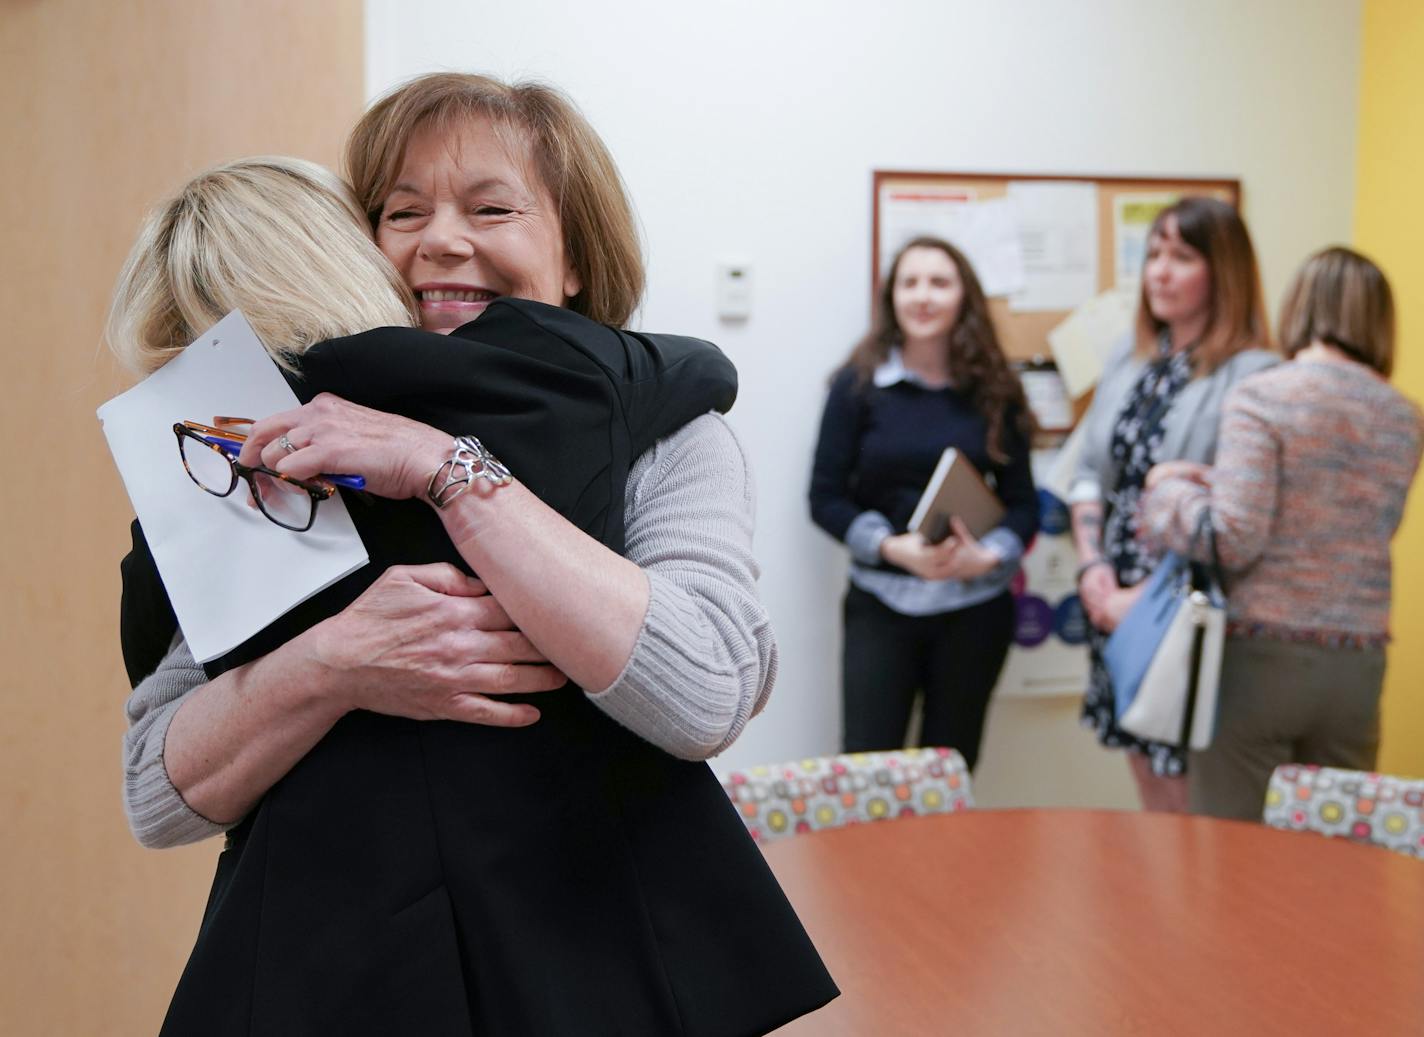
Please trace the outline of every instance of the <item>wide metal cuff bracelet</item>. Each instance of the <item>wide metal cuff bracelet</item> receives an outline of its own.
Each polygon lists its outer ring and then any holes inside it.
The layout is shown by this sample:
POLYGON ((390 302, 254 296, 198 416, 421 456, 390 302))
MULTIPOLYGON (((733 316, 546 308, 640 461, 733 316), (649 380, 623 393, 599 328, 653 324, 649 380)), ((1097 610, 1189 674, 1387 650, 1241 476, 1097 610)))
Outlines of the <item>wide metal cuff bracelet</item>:
POLYGON ((432 475, 427 490, 428 499, 438 508, 443 508, 452 500, 470 487, 475 479, 483 479, 495 486, 504 486, 513 480, 508 468, 501 462, 474 436, 461 436, 454 439, 452 456, 442 463, 432 475))

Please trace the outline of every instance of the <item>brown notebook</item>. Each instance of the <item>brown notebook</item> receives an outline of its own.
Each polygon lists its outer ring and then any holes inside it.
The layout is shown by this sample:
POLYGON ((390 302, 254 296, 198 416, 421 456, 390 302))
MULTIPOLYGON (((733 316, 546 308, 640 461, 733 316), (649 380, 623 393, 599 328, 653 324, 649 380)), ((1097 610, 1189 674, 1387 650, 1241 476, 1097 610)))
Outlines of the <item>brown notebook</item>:
POLYGON ((977 539, 1000 524, 1006 510, 970 461, 955 448, 949 447, 944 450, 909 522, 909 531, 919 532, 931 543, 938 543, 951 535, 950 516, 958 516, 977 539))

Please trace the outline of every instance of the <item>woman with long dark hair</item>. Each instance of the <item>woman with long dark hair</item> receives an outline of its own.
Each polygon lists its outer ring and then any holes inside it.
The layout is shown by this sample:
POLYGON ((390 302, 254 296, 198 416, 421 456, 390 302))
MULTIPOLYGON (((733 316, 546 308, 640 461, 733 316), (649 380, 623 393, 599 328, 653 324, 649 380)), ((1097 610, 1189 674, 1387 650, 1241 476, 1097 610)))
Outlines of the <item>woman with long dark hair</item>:
POLYGON ((922 744, 954 747, 975 766, 988 702, 1014 633, 1014 606, 1008 588, 1026 546, 1037 530, 1037 499, 1028 461, 1032 421, 1021 385, 1003 355, 980 283, 965 255, 946 241, 920 236, 899 250, 884 281, 873 326, 833 377, 819 435, 810 490, 812 520, 851 550, 850 586, 844 604, 843 691, 844 749, 851 752, 902 747, 916 696, 923 696, 922 744), (984 476, 1006 508, 1002 524, 978 539, 957 519, 949 538, 934 544, 906 526, 945 448, 954 446, 984 476))

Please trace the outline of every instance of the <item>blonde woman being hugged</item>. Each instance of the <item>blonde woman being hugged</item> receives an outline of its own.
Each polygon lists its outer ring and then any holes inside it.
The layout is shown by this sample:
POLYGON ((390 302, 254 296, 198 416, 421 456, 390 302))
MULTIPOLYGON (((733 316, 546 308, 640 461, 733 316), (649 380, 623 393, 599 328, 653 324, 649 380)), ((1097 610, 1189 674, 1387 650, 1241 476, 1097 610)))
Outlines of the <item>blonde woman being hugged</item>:
POLYGON ((1181 551, 1192 549, 1192 533, 1203 521, 1211 523, 1229 583, 1228 635, 1222 666, 1217 732, 1211 748, 1191 755, 1189 789, 1192 812, 1259 821, 1270 773, 1286 761, 1373 770, 1379 741, 1379 704, 1388 635, 1391 580, 1390 548, 1421 453, 1421 416, 1418 408, 1387 383, 1393 362, 1394 309, 1388 281, 1370 260, 1345 248, 1330 248, 1308 259, 1288 293, 1279 324, 1282 347, 1292 362, 1243 382, 1225 401, 1216 466, 1163 463, 1148 473, 1142 532, 1153 541, 1181 551))
POLYGON ((943 240, 918 237, 899 251, 885 280, 874 325, 833 378, 817 444, 810 494, 813 521, 852 550, 850 585, 844 604, 843 713, 846 752, 901 748, 916 695, 923 694, 922 744, 954 747, 975 766, 988 702, 1012 638, 1015 612, 1008 586, 1038 525, 1037 498, 1029 466, 1031 419, 1021 386, 1002 353, 977 276, 964 255, 943 240), (956 519, 952 536, 934 545, 906 527, 945 447, 956 447, 994 485, 1007 513, 1001 525, 977 539, 956 519))
POLYGON ((1221 404, 1228 390, 1242 378, 1279 361, 1262 347, 1268 342, 1258 272, 1249 233, 1234 208, 1213 198, 1187 197, 1161 212, 1150 230, 1135 331, 1112 351, 1084 420, 1084 449, 1070 495, 1073 534, 1079 557, 1078 588, 1090 622, 1090 680, 1082 715, 1104 746, 1128 749, 1134 777, 1145 809, 1180 812, 1186 809, 1183 751, 1173 746, 1140 740, 1116 726, 1112 681, 1101 659, 1104 641, 1136 600, 1158 557, 1138 543, 1139 503, 1147 472, 1157 463, 1178 459, 1209 463, 1215 455, 1221 404))

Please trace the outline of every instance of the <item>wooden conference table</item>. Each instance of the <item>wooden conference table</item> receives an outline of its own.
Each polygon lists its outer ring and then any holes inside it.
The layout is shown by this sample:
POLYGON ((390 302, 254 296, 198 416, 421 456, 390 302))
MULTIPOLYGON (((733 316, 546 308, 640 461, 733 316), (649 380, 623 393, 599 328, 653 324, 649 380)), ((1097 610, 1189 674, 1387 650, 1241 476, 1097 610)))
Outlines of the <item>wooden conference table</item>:
POLYGON ((1424 1034, 1424 862, 1381 849, 1239 822, 1128 812, 1020 810, 980 811, 899 819, 799 835, 764 846, 765 855, 843 992, 831 1005, 775 1032, 779 1035, 1087 1035, 1424 1034))

